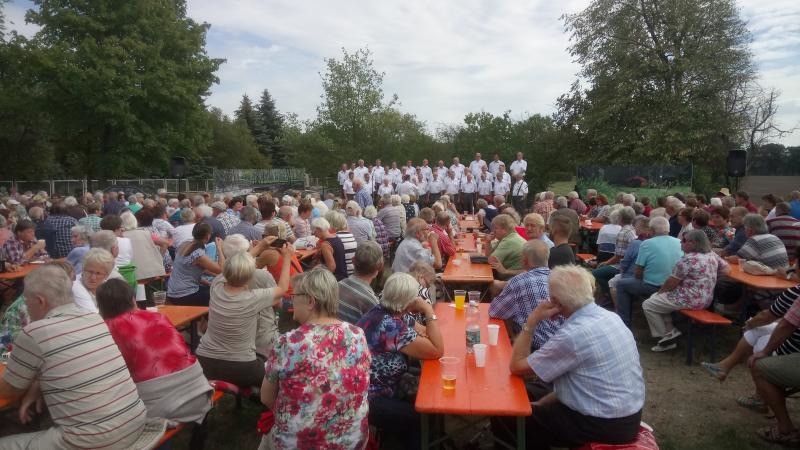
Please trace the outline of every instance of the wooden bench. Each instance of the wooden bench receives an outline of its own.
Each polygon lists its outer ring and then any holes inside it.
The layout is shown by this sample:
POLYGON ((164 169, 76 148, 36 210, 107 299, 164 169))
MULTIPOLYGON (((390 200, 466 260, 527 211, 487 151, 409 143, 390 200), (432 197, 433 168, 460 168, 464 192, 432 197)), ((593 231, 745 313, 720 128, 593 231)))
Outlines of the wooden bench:
POLYGON ((592 254, 588 253, 578 253, 577 252, 576 257, 580 262, 584 264, 588 263, 588 262, 596 259, 596 256, 592 254))
POLYGON ((697 310, 683 309, 678 312, 689 319, 687 335, 687 350, 686 365, 692 365, 693 359, 693 326, 698 325, 707 326, 709 329, 709 359, 714 362, 714 331, 716 326, 727 326, 732 324, 732 321, 718 314, 708 310, 697 310))
POLYGON ((588 443, 574 450, 658 450, 659 448, 651 428, 646 424, 642 423, 635 440, 631 443, 618 445, 597 443, 588 443))
MULTIPOLYGON (((176 427, 167 429, 162 437, 154 448, 158 449, 163 445, 169 442, 177 434, 186 428, 187 423, 179 423, 176 427)), ((206 429, 201 430, 195 430, 195 434, 193 435, 191 449, 202 448, 203 442, 205 439, 206 429), (200 442, 196 442, 196 437, 202 441, 200 442)), ((212 395, 211 401, 212 407, 223 397, 224 392, 219 390, 215 390, 212 395)), ((206 428, 206 419, 204 418, 203 422, 195 427, 206 428)))

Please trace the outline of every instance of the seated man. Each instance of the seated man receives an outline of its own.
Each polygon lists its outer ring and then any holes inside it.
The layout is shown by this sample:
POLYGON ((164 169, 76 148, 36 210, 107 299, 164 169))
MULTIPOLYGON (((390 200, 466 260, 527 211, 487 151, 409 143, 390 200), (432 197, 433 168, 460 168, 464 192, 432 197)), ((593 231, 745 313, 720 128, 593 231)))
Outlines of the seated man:
POLYGON ((120 352, 101 317, 97 314, 78 309, 74 304, 71 292, 72 283, 64 269, 54 265, 45 265, 26 276, 24 296, 32 322, 18 335, 14 343, 15 347, 0 384, 0 397, 23 396, 20 415, 29 418, 34 404, 42 395, 56 426, 43 431, 0 438, 0 448, 8 449, 39 448, 152 448, 163 432, 163 425, 156 434, 146 432, 146 411, 120 352))
POLYGON ((496 272, 499 280, 507 280, 514 276, 523 272, 522 257, 522 248, 526 241, 515 231, 516 224, 511 216, 507 214, 500 214, 492 220, 492 230, 496 241, 486 247, 487 256, 489 256, 489 263, 496 272))
MULTIPOLYGON (((548 301, 549 295, 548 280, 550 273, 548 266, 549 250, 544 242, 540 240, 529 240, 523 247, 523 264, 527 271, 513 277, 508 282, 499 295, 492 300, 489 311, 490 318, 511 319, 511 327, 515 335, 521 330, 531 312, 542 302, 548 301)), ((554 318, 542 321, 534 332, 531 348, 535 350, 542 347, 550 337, 563 323, 563 317, 554 317, 554 318)))
POLYGON ((626 278, 620 279, 616 286, 617 292, 616 310, 626 325, 630 326, 632 301, 637 297, 648 297, 658 291, 670 275, 675 264, 682 256, 681 244, 679 240, 669 235, 669 222, 662 217, 657 217, 650 220, 650 228, 653 236, 641 244, 635 264, 634 278, 626 278))
POLYGON ((428 226, 426 222, 419 218, 414 218, 409 220, 407 225, 404 239, 397 248, 392 268, 393 272, 408 272, 411 265, 417 261, 423 261, 429 263, 436 269, 440 269, 442 265, 441 253, 438 244, 438 235, 434 232, 428 230, 428 226), (429 248, 423 247, 423 242, 427 243, 429 248))
POLYGON ((378 244, 372 241, 365 241, 360 244, 353 257, 354 273, 338 283, 339 287, 338 293, 339 301, 338 316, 340 320, 353 324, 357 323, 363 315, 380 302, 370 285, 375 278, 382 272, 384 267, 382 250, 378 244))
POLYGON ((800 247, 800 221, 790 215, 791 208, 787 202, 780 202, 775 207, 775 217, 771 218, 766 221, 769 229, 769 233, 776 236, 781 239, 785 246, 788 254, 793 255, 796 248, 800 247))
POLYGON ((444 210, 436 214, 436 222, 431 226, 431 230, 437 234, 439 249, 444 261, 445 261, 456 254, 456 248, 450 238, 452 233, 450 217, 444 210))
MULTIPOLYGON (((533 376, 546 383, 552 383, 553 391, 549 392, 543 388, 533 393, 533 415, 526 418, 527 434, 530 438, 527 448, 546 449, 552 446, 574 448, 589 442, 612 444, 625 444, 634 440, 638 432, 645 395, 645 387, 636 343, 631 332, 617 316, 594 304, 591 276, 587 271, 576 266, 560 266, 552 270, 549 283, 550 301, 540 303, 529 316, 513 346, 510 367, 512 373, 522 376, 533 376), (541 322, 560 315, 566 318, 564 323, 539 350, 530 353, 528 342, 541 322)), ((500 430, 503 419, 493 419, 493 430, 500 430)))
POLYGON ((46 261, 50 258, 45 248, 46 244, 44 240, 37 241, 35 234, 36 232, 36 226, 31 220, 23 219, 18 222, 15 228, 14 234, 4 243, 3 248, 7 262, 15 265, 19 265, 31 261, 37 261, 41 260, 46 261))
POLYGON ((763 217, 758 214, 748 214, 743 221, 743 225, 748 239, 735 255, 728 257, 728 262, 734 262, 739 258, 750 260, 757 261, 771 268, 779 269, 788 266, 788 256, 786 248, 781 240, 776 236, 769 233, 766 223, 763 217))

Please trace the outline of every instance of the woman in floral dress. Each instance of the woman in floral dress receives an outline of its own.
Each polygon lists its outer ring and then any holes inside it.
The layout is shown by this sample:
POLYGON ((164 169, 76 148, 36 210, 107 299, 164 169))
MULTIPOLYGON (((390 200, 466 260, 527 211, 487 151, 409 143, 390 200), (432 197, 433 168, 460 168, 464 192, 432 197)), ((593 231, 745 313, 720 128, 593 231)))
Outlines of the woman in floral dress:
POLYGON ((368 438, 368 402, 367 393, 371 361, 370 353, 362 329, 338 320, 338 285, 332 273, 324 268, 316 268, 298 275, 293 280, 293 295, 294 319, 301 323, 300 327, 280 336, 265 364, 266 375, 261 388, 261 400, 275 414, 275 423, 269 433, 263 437, 259 449, 364 449, 368 438))

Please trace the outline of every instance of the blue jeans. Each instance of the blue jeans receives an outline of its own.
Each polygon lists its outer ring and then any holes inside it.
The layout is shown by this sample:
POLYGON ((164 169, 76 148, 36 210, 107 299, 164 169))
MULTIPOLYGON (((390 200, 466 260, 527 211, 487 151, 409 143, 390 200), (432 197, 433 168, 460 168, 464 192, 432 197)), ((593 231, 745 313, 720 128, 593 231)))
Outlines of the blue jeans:
POLYGON ((622 278, 617 283, 617 298, 616 311, 625 324, 630 328, 631 324, 632 302, 636 298, 648 297, 659 290, 661 286, 657 286, 646 283, 643 280, 635 278, 622 278))

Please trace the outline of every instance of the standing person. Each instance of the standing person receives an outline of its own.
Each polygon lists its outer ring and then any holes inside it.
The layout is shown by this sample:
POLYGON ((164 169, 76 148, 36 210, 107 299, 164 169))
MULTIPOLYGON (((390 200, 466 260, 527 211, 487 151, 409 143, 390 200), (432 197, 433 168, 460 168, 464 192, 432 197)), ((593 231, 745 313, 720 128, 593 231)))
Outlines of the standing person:
POLYGON ((519 172, 514 175, 516 181, 515 182, 511 190, 512 200, 512 204, 515 210, 521 214, 524 214, 527 210, 527 205, 528 185, 524 179, 525 172, 519 172))
POLYGON ((429 183, 428 189, 429 193, 427 201, 428 201, 428 205, 431 205, 437 201, 438 201, 444 189, 444 184, 439 175, 438 171, 433 171, 431 180, 429 183))
POLYGON ((432 181, 432 176, 433 172, 429 164, 429 159, 423 159, 422 164, 419 169, 418 174, 420 181, 423 179, 428 182, 432 181))
POLYGON ((378 188, 377 193, 379 199, 386 195, 392 195, 394 192, 394 188, 392 185, 388 176, 383 178, 383 182, 378 188))
POLYGON ((467 171, 465 178, 462 182, 460 190, 461 204, 462 211, 465 213, 474 213, 475 205, 475 197, 477 189, 477 185, 471 171, 467 171))
POLYGON ((505 163, 502 162, 498 153, 495 153, 493 157, 493 161, 491 161, 488 165, 488 170, 491 175, 491 179, 495 179, 494 178, 499 170, 499 166, 505 163))
POLYGON ((482 171, 483 168, 488 168, 488 167, 485 161, 481 159, 481 153, 476 153, 475 158, 470 164, 469 168, 473 178, 477 179, 482 171))
POLYGON ((491 204, 493 200, 493 192, 494 188, 493 181, 493 175, 492 175, 485 171, 483 171, 480 175, 478 182, 478 193, 479 197, 485 200, 487 204, 491 204))
POLYGON ((511 183, 511 177, 507 171, 506 173, 506 167, 504 163, 501 163, 498 168, 498 174, 502 175, 503 182, 504 181, 509 184, 510 187, 511 183))
POLYGON ((397 163, 393 161, 391 164, 391 168, 387 171, 386 175, 389 179, 390 183, 391 183, 395 186, 401 182, 400 175, 401 177, 401 171, 397 167, 397 163))
POLYGON ((356 180, 365 181, 364 175, 369 173, 369 169, 364 165, 364 159, 359 159, 356 167, 353 171, 354 175, 354 181, 356 180))
POLYGON ((458 157, 454 157, 452 161, 454 163, 450 166, 450 170, 453 171, 455 178, 459 180, 463 178, 466 167, 462 164, 461 164, 458 157))
POLYGON ((522 152, 517 152, 516 156, 516 160, 511 163, 510 170, 512 176, 515 176, 521 173, 527 172, 527 162, 523 158, 522 152))
POLYGON ((460 182, 461 180, 456 176, 456 172, 451 169, 447 172, 447 177, 444 181, 444 193, 449 196, 451 201, 455 204, 459 203, 460 182))
POLYGON ((356 202, 362 210, 368 206, 372 205, 373 203, 371 194, 365 187, 364 181, 360 180, 356 180, 354 183, 353 188, 355 192, 355 200, 356 202))
POLYGON ((267 360, 260 394, 262 403, 275 413, 275 422, 269 433, 263 437, 259 449, 363 449, 366 445, 369 433, 368 414, 369 405, 367 396, 371 363, 370 352, 363 330, 353 325, 337 320, 338 292, 336 280, 328 271, 315 269, 294 278, 294 320, 300 323, 299 327, 280 336, 267 360))
POLYGON ((348 173, 348 177, 345 181, 343 185, 344 198, 347 200, 353 200, 355 192, 354 191, 354 174, 352 171, 348 173))
POLYGON ((371 173, 371 177, 373 184, 374 189, 381 185, 386 174, 385 168, 383 167, 380 159, 377 159, 372 169, 371 173))
POLYGON ((502 197, 504 202, 507 201, 507 197, 510 190, 510 184, 506 181, 504 177, 504 173, 501 171, 497 173, 496 178, 494 182, 494 193, 495 197, 500 196, 502 197))
POLYGON ((442 181, 447 177, 447 174, 448 170, 445 166, 443 161, 439 160, 437 164, 437 166, 434 170, 434 172, 438 174, 438 179, 442 181))
POLYGON ((338 182, 342 189, 342 196, 345 197, 345 192, 344 187, 345 183, 348 179, 350 171, 349 171, 346 163, 342 163, 340 170, 337 175, 338 182))

